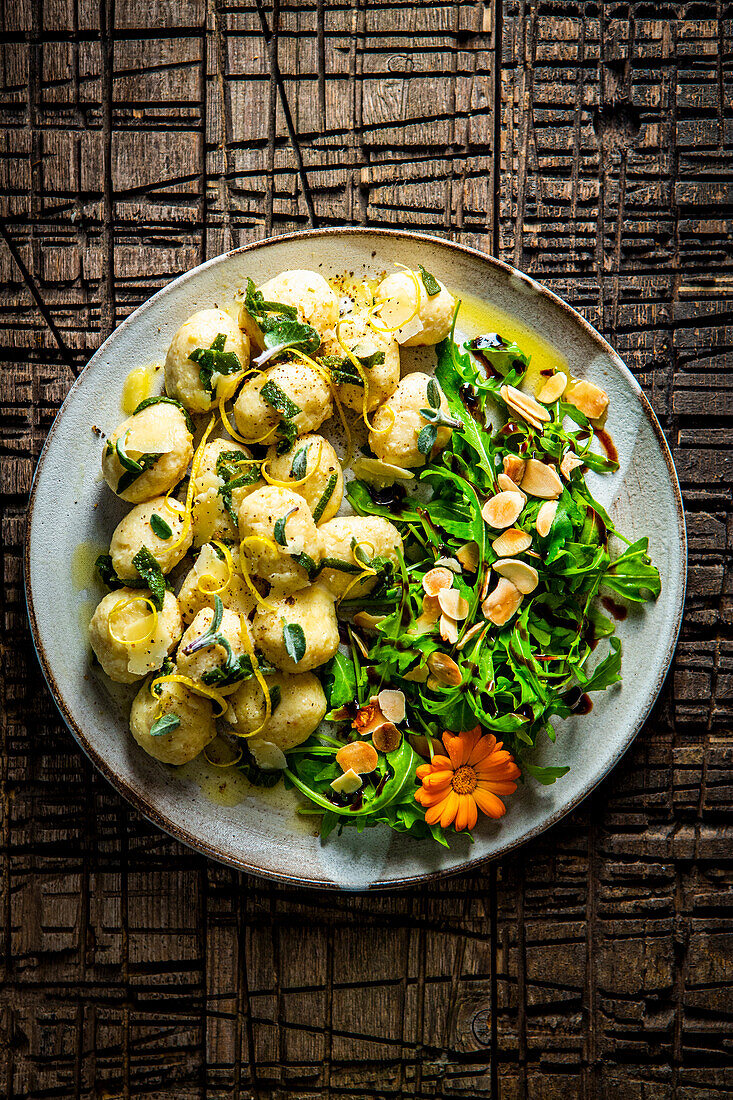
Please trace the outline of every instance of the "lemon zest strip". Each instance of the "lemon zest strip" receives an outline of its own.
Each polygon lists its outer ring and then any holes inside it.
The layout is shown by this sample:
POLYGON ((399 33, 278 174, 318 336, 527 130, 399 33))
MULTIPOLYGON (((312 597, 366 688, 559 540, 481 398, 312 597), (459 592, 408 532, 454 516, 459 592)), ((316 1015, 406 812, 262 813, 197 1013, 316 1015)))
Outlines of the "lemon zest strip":
POLYGON ((194 693, 215 702, 219 708, 219 714, 215 717, 221 717, 229 707, 225 698, 217 691, 193 680, 190 677, 177 673, 157 677, 150 683, 150 692, 155 699, 159 698, 154 689, 159 685, 165 683, 179 683, 194 693))
POLYGON ((223 543, 217 540, 211 540, 211 545, 218 547, 223 553, 228 572, 224 583, 218 587, 209 587, 209 585, 204 586, 202 582, 209 579, 217 585, 217 578, 211 573, 207 573, 203 574, 197 578, 197 587, 202 594, 206 596, 211 596, 219 594, 226 590, 229 586, 236 570, 234 564, 229 548, 223 543))
POLYGON ((260 606, 269 611, 275 612, 276 608, 261 595, 254 585, 251 578, 245 561, 244 552, 244 540, 240 545, 240 568, 243 578, 255 600, 260 606))
POLYGON ((296 348, 289 348, 289 354, 294 355, 318 374, 327 385, 334 403, 346 437, 347 453, 342 463, 343 467, 348 467, 353 457, 353 447, 351 430, 345 417, 341 403, 332 380, 328 372, 317 363, 308 355, 296 348))
POLYGON ((380 327, 374 324, 374 319, 376 312, 393 299, 386 299, 372 306, 368 316, 368 322, 371 328, 375 331, 382 334, 391 334, 400 330, 416 317, 420 309, 420 292, 418 278, 414 271, 403 264, 395 261, 395 266, 408 272, 412 279, 415 289, 415 306, 411 315, 394 327, 380 327))
POLYGON ((243 754, 241 749, 239 749, 237 755, 227 762, 221 763, 214 760, 208 755, 208 746, 206 746, 203 751, 204 757, 211 766, 221 769, 226 769, 235 766, 241 759, 243 754))
POLYGON ((223 424, 227 432, 233 439, 242 444, 249 445, 261 443, 277 430, 277 423, 262 436, 255 439, 247 439, 238 433, 231 423, 224 407, 225 399, 223 396, 219 403, 218 408, 223 424))
POLYGON ((192 460, 190 476, 186 496, 181 533, 176 542, 171 545, 170 550, 176 550, 187 538, 192 523, 192 509, 196 482, 198 478, 204 450, 209 437, 216 423, 216 416, 213 415, 203 434, 192 460))
POLYGON ((237 735, 246 738, 256 735, 267 725, 272 715, 272 703, 268 686, 260 668, 249 634, 248 625, 244 617, 240 615, 241 627, 241 634, 243 645, 252 665, 254 675, 263 693, 265 701, 265 716, 263 722, 249 734, 237 735))
POLYGON ((120 645, 131 646, 147 643, 153 636, 158 624, 158 611, 151 598, 141 596, 122 596, 113 606, 108 617, 108 627, 111 638, 120 645), (133 639, 115 634, 113 627, 113 616, 118 612, 137 603, 141 603, 149 607, 151 613, 152 625, 148 633, 138 638, 133 639))
POLYGON ((261 469, 261 474, 264 480, 270 485, 280 488, 287 489, 305 484, 319 470, 323 447, 323 440, 318 440, 318 452, 316 462, 313 469, 302 478, 295 480, 283 481, 273 478, 265 467, 270 460, 266 459, 262 464, 261 469))
POLYGON ((372 554, 375 555, 375 548, 371 543, 365 542, 357 542, 352 551, 352 556, 356 564, 362 566, 362 572, 355 577, 347 586, 343 593, 336 602, 336 607, 340 606, 341 602, 345 600, 348 595, 353 588, 367 577, 372 576, 377 576, 377 572, 372 566, 366 566, 356 558, 356 550, 362 547, 368 547, 372 554))

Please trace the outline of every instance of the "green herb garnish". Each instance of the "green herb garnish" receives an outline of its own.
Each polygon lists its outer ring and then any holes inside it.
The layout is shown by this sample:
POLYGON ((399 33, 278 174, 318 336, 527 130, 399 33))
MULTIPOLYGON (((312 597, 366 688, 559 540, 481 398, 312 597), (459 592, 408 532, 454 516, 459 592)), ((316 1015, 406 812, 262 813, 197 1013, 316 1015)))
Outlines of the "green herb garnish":
POLYGON ((283 637, 287 653, 293 662, 297 664, 301 661, 306 651, 306 641, 305 634, 301 625, 296 623, 283 623, 283 637))
POLYGON ((156 536, 163 540, 169 540, 172 536, 172 529, 166 521, 156 513, 152 513, 150 519, 150 526, 156 536))
POLYGON ((268 379, 261 388, 260 393, 263 400, 286 419, 293 419, 303 410, 297 405, 290 398, 272 379, 268 379))
POLYGON ((426 270, 422 264, 418 264, 418 267, 423 284, 428 297, 432 297, 440 293, 440 285, 433 275, 426 270))
POLYGON ((329 478, 323 493, 319 499, 313 511, 313 518, 316 525, 320 520, 333 495, 338 479, 338 475, 335 471, 329 478))
POLYGON ((284 547, 287 546, 286 524, 288 518, 298 510, 298 506, 296 505, 289 509, 286 513, 275 522, 273 531, 274 537, 274 541, 279 545, 284 547))
POLYGON ((306 476, 307 470, 308 455, 309 445, 305 445, 296 452, 293 458, 290 471, 290 476, 296 480, 301 480, 306 476))
POLYGON ((159 611, 162 610, 166 589, 166 582, 158 561, 147 547, 143 546, 132 559, 132 563, 150 591, 153 602, 159 611))
POLYGON ((163 395, 155 395, 142 400, 134 410, 133 416, 147 408, 162 403, 169 404, 178 408, 183 414, 185 418, 188 431, 193 435, 194 433, 194 426, 193 421, 188 411, 180 402, 173 398, 163 395))
POLYGON ((223 333, 219 333, 214 339, 210 348, 197 348, 192 351, 189 358, 200 366, 199 375, 202 388, 212 396, 214 390, 213 375, 224 376, 239 373, 242 369, 242 364, 235 352, 224 352, 227 336, 223 333))
POLYGON ((156 737, 163 736, 172 732, 180 726, 181 722, 179 715, 171 713, 163 715, 152 723, 149 732, 151 736, 156 737))

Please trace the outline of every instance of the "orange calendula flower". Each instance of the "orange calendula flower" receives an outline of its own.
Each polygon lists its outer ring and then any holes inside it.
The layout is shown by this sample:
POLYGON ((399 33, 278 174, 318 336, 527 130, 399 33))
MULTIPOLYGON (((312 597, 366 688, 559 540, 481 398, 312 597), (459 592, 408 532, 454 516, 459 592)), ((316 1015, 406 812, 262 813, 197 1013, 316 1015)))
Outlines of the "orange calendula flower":
POLYGON ((454 822, 456 831, 471 829, 476 825, 479 810, 491 818, 498 819, 506 813, 506 807, 499 796, 508 796, 516 791, 516 780, 521 773, 512 756, 493 735, 482 735, 481 726, 455 735, 446 731, 442 737, 448 756, 435 755, 430 763, 417 768, 416 775, 423 785, 415 794, 416 799, 426 810, 425 820, 427 824, 439 823, 444 829, 454 822))

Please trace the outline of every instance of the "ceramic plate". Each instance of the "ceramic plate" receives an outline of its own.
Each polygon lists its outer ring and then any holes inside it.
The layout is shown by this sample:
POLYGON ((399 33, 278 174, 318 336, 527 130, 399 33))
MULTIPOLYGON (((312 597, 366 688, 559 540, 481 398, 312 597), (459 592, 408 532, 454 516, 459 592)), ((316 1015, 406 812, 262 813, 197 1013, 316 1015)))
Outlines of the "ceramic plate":
POLYGON ((609 771, 635 738, 658 694, 674 651, 683 607, 686 566, 684 517, 674 467, 658 421, 633 377, 609 345, 575 311, 532 279, 481 253, 436 238, 388 230, 336 229, 300 233, 260 242, 216 258, 176 279, 139 308, 100 348, 67 395, 41 454, 32 489, 25 564, 27 601, 34 639, 47 683, 70 730, 97 767, 124 796, 156 824, 195 849, 242 870, 310 886, 357 889, 399 886, 467 868, 528 841, 576 806, 609 771), (177 771, 146 756, 133 742, 127 727, 130 692, 117 694, 92 671, 85 625, 101 593, 91 579, 94 552, 103 549, 125 508, 109 491, 99 475, 101 443, 91 424, 109 433, 122 418, 121 399, 127 373, 152 359, 162 361, 173 332, 193 311, 230 299, 249 275, 257 284, 285 269, 312 268, 326 274, 380 274, 397 261, 414 267, 421 262, 465 302, 459 327, 465 336, 499 330, 534 352, 535 365, 549 357, 601 385, 610 395, 609 429, 619 452, 620 468, 614 475, 590 479, 593 490, 629 538, 649 535, 651 555, 662 575, 662 596, 618 624, 623 654, 623 684, 596 695, 590 715, 558 723, 558 744, 539 747, 536 762, 572 765, 569 774, 552 786, 520 785, 500 823, 481 820, 473 845, 459 835, 448 851, 430 842, 414 842, 380 827, 359 835, 352 829, 322 845, 311 818, 297 819, 293 794, 278 787, 264 794, 197 762, 177 771))

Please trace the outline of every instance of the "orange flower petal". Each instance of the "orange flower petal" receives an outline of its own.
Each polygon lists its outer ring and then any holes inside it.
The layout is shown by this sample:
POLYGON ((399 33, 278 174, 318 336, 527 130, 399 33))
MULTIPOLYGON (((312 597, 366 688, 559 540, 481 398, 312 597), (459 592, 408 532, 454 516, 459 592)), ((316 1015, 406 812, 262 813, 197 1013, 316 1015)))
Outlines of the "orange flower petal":
POLYGON ((441 820, 445 808, 451 796, 456 797, 452 791, 449 796, 432 805, 426 810, 425 819, 428 825, 434 824, 441 820))
POLYGON ((506 812, 506 807, 497 796, 479 786, 473 793, 474 800, 483 813, 492 818, 497 819, 503 816, 506 812))
POLYGON ((425 791, 424 787, 415 792, 415 799, 424 807, 434 806, 445 801, 450 793, 450 788, 443 788, 434 792, 425 791))
POLYGON ((450 758, 451 766, 456 770, 464 763, 465 746, 460 736, 455 736, 446 731, 443 735, 442 739, 450 758))
POLYGON ((455 827, 457 831, 461 831, 467 828, 471 829, 475 826, 478 816, 476 806, 473 797, 469 795, 459 796, 459 805, 455 820, 455 827))
POLYGON ((459 805, 459 799, 455 792, 451 791, 443 806, 443 812, 440 819, 441 827, 446 828, 454 821, 459 805))
POLYGON ((480 781, 477 789, 481 789, 499 795, 505 796, 513 794, 517 788, 517 784, 510 781, 480 781))
POLYGON ((435 771, 423 778, 422 782, 425 789, 432 790, 446 786, 451 782, 454 774, 453 770, 444 770, 440 771, 435 771))
POLYGON ((490 735, 481 738, 476 744, 471 753, 467 762, 474 766, 494 756, 495 754, 495 738, 490 735))

